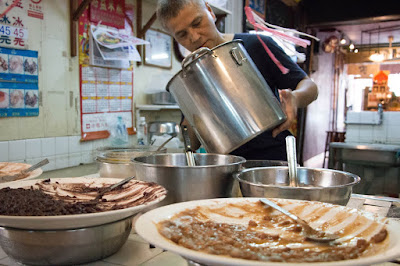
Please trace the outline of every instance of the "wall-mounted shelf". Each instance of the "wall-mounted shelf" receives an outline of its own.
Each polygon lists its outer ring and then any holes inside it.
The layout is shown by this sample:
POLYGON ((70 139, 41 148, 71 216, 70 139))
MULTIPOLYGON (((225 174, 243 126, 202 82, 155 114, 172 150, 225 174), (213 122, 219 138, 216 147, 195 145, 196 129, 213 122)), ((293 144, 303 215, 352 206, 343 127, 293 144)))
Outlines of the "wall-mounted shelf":
POLYGON ((147 111, 152 111, 169 110, 178 110, 179 108, 179 106, 177 105, 148 105, 144 104, 146 105, 138 105, 137 104, 136 109, 147 111))
POLYGON ((180 109, 178 105, 154 105, 144 104, 142 105, 136 105, 135 111, 136 117, 136 121, 139 121, 140 117, 140 112, 143 111, 152 111, 171 110, 178 110, 180 109))

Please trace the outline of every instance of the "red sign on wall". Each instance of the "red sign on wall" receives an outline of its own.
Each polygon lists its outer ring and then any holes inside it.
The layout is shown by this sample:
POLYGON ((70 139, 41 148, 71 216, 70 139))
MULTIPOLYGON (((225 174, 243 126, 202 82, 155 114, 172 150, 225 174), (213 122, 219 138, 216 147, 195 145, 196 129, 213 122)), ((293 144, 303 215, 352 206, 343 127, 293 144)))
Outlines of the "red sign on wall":
POLYGON ((98 23, 99 21, 103 25, 114 27, 120 29, 125 27, 125 0, 92 0, 90 4, 90 16, 89 20, 94 23, 98 23))
POLYGON ((43 13, 41 0, 30 0, 27 12, 28 14, 28 16, 40 19, 43 19, 43 13))

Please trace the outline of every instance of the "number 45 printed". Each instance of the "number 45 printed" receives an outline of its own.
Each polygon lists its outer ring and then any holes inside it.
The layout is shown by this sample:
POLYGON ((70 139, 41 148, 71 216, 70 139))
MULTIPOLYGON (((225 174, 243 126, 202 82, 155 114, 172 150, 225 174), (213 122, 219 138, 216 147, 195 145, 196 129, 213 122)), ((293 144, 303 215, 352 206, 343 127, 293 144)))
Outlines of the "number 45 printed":
POLYGON ((0 35, 5 35, 11 37, 19 38, 24 39, 28 39, 28 30, 21 28, 11 26, 1 25, 0 28, 0 35))

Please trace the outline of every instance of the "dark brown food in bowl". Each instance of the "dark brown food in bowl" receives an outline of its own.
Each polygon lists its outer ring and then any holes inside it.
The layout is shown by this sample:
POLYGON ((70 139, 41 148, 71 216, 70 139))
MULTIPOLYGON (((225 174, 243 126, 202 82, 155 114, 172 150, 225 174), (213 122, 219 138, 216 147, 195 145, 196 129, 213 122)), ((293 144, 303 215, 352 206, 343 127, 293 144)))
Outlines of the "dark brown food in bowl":
POLYGON ((85 183, 64 183, 52 182, 50 178, 42 181, 38 181, 34 187, 24 188, 11 188, 7 187, 0 190, 0 215, 21 216, 42 216, 65 215, 91 213, 122 209, 140 205, 165 195, 167 190, 155 183, 132 180, 120 187, 106 193, 104 197, 100 200, 94 200, 99 192, 110 184, 104 184, 100 187, 95 186, 91 186, 85 183))
POLYGON ((0 189, 0 215, 29 216, 42 216, 63 215, 89 213, 93 213, 101 211, 95 204, 84 204, 79 202, 73 203, 68 203, 62 200, 58 200, 40 190, 31 189, 24 189, 20 188, 16 189, 6 188, 0 189))

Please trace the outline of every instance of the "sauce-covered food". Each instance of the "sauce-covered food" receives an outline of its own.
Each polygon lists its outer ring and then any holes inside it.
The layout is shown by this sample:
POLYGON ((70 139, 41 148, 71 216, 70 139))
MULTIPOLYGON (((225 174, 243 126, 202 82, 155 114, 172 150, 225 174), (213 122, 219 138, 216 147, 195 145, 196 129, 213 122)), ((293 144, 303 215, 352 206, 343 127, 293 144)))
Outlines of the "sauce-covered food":
POLYGON ((303 228, 288 217, 273 209, 258 202, 246 202, 218 204, 207 206, 200 206, 177 213, 170 219, 159 222, 157 227, 160 234, 177 244, 186 248, 211 254, 251 260, 294 263, 305 262, 322 262, 346 260, 372 255, 378 253, 387 246, 389 239, 385 224, 359 212, 345 207, 316 202, 288 200, 281 201, 272 199, 279 205, 306 221, 314 228, 339 235, 340 239, 327 243, 319 243, 308 240, 303 233, 303 228))

